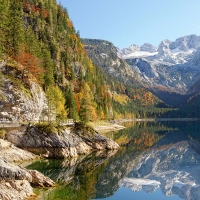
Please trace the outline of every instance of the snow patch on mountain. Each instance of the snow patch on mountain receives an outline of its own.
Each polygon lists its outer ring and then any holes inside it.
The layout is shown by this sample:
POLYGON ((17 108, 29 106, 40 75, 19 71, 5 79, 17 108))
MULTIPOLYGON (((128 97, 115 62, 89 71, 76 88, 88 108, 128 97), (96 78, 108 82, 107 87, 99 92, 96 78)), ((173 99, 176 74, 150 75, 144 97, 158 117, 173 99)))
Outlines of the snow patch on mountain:
POLYGON ((188 89, 199 79, 200 75, 200 36, 192 35, 181 37, 172 42, 166 39, 162 41, 157 48, 150 44, 146 43, 140 47, 141 46, 136 45, 132 45, 128 48, 120 50, 118 48, 118 56, 124 59, 126 59, 127 63, 131 66, 132 70, 136 72, 140 81, 147 87, 163 87, 171 91, 178 93, 183 94, 187 93, 188 89))
POLYGON ((174 42, 170 42, 172 41, 166 39, 166 40, 161 41, 161 42, 157 48, 151 44, 147 43, 146 43, 140 47, 140 46, 134 44, 129 47, 130 48, 125 48, 121 50, 118 50, 118 54, 121 58, 125 59, 136 58, 145 58, 148 60, 156 62, 162 63, 166 62, 171 65, 178 64, 182 64, 187 62, 188 61, 188 57, 192 55, 200 46, 200 36, 192 35, 191 35, 179 38, 174 42))
POLYGON ((123 59, 133 58, 148 57, 153 56, 159 54, 157 52, 153 52, 152 54, 152 52, 142 51, 137 51, 133 52, 130 52, 129 54, 121 56, 123 59))

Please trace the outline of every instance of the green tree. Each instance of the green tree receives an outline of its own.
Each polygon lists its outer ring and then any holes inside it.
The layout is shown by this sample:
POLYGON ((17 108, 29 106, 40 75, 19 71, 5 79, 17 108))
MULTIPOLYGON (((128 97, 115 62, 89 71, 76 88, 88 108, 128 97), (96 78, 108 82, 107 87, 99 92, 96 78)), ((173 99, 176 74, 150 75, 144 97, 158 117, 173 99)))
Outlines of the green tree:
POLYGON ((68 118, 77 120, 79 119, 77 106, 76 103, 74 96, 74 94, 71 88, 70 88, 66 90, 66 96, 65 94, 66 102, 66 106, 68 110, 68 118))
POLYGON ((8 31, 8 27, 9 19, 8 14, 10 2, 9 0, 0 0, 0 37, 1 35, 0 40, 0 57, 4 55, 5 53, 6 48, 5 50, 6 39, 8 38, 6 38, 8 31))
POLYGON ((44 49, 43 52, 43 61, 44 75, 43 79, 44 85, 43 83, 45 91, 48 87, 52 87, 54 84, 55 83, 54 78, 54 64, 51 59, 50 53, 51 52, 46 49, 44 49))
POLYGON ((54 120, 55 116, 58 121, 63 121, 65 120, 67 115, 67 111, 65 107, 65 99, 62 93, 62 92, 58 86, 55 86, 47 88, 46 94, 48 99, 48 117, 49 121, 50 121, 54 120))
POLYGON ((16 56, 18 54, 20 46, 24 41, 24 36, 25 36, 24 31, 24 27, 23 8, 23 4, 21 1, 17 0, 12 0, 11 2, 10 0, 10 5, 8 13, 9 15, 9 19, 8 28, 9 26, 7 41, 8 46, 7 49, 9 50, 9 54, 12 56, 16 56))
POLYGON ((93 100, 92 94, 89 86, 86 82, 84 85, 83 96, 81 103, 80 113, 80 117, 82 121, 86 123, 86 122, 91 121, 92 121, 94 116, 94 112, 95 108, 94 108, 92 100, 93 100))

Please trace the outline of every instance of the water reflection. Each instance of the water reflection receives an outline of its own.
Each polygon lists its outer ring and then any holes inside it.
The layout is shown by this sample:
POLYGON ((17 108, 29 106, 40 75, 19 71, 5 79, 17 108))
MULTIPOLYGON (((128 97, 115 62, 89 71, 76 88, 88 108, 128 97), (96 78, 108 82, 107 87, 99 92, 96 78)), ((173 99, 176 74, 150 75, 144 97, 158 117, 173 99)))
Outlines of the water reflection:
POLYGON ((200 127, 198 122, 178 123, 180 122, 171 123, 165 122, 161 123, 140 122, 136 123, 128 123, 127 128, 118 132, 108 133, 105 134, 119 143, 122 147, 117 151, 111 151, 97 152, 86 156, 75 158, 71 160, 60 160, 56 161, 48 160, 37 162, 28 167, 42 172, 53 179, 58 183, 58 187, 43 191, 39 190, 41 196, 37 199, 67 199, 71 200, 102 199, 120 199, 121 195, 128 195, 134 198, 139 199, 144 192, 149 195, 144 197, 147 199, 153 194, 157 195, 156 199, 175 199, 186 199, 195 200, 200 199, 200 148, 199 144, 200 140, 200 127), (125 190, 119 188, 129 188, 133 191, 131 194, 125 190))

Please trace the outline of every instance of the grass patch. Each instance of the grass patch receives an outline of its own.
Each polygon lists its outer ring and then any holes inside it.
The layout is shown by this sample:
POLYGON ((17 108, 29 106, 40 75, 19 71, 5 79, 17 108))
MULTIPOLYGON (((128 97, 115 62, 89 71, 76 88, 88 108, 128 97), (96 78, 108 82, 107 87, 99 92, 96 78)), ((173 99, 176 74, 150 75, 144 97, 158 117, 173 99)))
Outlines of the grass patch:
POLYGON ((40 131, 48 133, 57 134, 57 133, 60 134, 65 128, 65 127, 58 125, 60 124, 54 123, 38 123, 35 125, 40 131))

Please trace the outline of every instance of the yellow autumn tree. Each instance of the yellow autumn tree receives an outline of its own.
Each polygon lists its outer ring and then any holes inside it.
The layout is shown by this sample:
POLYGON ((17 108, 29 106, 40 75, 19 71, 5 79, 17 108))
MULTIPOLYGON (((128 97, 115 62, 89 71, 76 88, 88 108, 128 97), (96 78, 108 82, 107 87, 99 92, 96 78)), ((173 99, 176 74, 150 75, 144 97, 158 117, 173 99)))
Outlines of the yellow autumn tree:
POLYGON ((57 120, 62 121, 66 119, 67 113, 66 109, 65 108, 65 100, 64 96, 62 92, 58 86, 54 86, 52 87, 47 89, 47 92, 46 92, 48 100, 48 116, 55 115, 57 120))
POLYGON ((84 83, 83 96, 81 103, 80 112, 80 117, 83 122, 93 121, 96 120, 97 116, 96 111, 96 109, 94 105, 94 98, 92 94, 91 90, 88 84, 86 83, 84 83))

